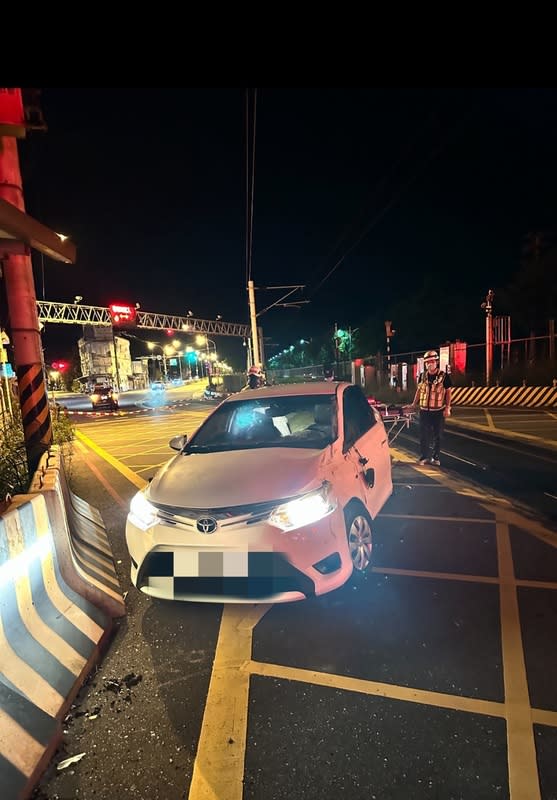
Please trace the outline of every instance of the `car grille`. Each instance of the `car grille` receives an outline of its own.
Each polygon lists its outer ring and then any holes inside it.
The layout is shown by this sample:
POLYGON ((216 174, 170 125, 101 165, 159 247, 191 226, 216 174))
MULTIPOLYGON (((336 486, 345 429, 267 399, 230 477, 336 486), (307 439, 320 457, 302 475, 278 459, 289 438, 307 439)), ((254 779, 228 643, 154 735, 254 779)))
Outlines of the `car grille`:
POLYGON ((277 501, 271 501, 249 505, 220 508, 185 508, 168 506, 149 501, 157 510, 159 519, 164 523, 171 525, 179 525, 187 528, 196 529, 196 523, 199 518, 210 517, 216 520, 219 528, 240 527, 252 525, 266 519, 274 508, 278 505, 277 501))

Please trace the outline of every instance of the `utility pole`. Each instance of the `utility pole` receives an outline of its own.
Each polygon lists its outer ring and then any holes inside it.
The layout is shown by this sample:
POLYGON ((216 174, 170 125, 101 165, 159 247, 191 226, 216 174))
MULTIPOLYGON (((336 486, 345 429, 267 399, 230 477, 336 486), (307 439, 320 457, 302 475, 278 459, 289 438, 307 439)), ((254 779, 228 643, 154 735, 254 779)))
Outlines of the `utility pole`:
MULTIPOLYGON (((11 337, 13 344, 28 468, 31 475, 36 469, 42 454, 48 450, 54 440, 44 378, 43 358, 30 250, 25 241, 14 239, 1 239, 0 255, 10 318, 11 337)), ((0 116, 0 198, 9 205, 5 209, 8 213, 13 205, 16 222, 26 215, 16 136, 22 139, 25 135, 25 123, 20 89, 2 89, 0 116), (21 123, 23 133, 17 126, 10 123, 21 123)))
POLYGON ((114 330, 112 327, 112 339, 114 352, 114 356, 116 385, 115 387, 117 392, 120 393, 121 389, 120 384, 119 367, 118 363, 117 346, 117 338, 114 332, 114 330))
POLYGON ((486 316, 486 331, 485 335, 486 343, 486 387, 490 387, 492 376, 493 354, 493 329, 492 316, 494 292, 491 288, 485 297, 485 301, 481 304, 481 308, 485 310, 486 316))
POLYGON ((261 363, 260 358, 260 353, 258 337, 257 319, 255 301, 255 289, 253 280, 248 280, 248 291, 251 331, 252 350, 253 358, 253 363, 257 364, 261 363))
POLYGON ((386 338, 387 352, 387 365, 388 385, 391 386, 391 360, 390 341, 395 332, 392 328, 392 321, 385 321, 386 338))

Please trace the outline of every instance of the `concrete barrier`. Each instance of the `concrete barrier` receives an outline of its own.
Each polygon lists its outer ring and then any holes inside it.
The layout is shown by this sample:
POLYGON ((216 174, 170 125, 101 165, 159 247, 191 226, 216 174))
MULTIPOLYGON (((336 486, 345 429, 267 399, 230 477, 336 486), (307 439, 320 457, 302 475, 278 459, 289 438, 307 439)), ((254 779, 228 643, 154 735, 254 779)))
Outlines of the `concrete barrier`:
POLYGON ((62 457, 58 447, 53 446, 42 458, 31 482, 29 491, 40 493, 44 496, 52 526, 55 546, 63 578, 74 590, 114 618, 122 617, 127 614, 112 556, 111 548, 102 518, 98 510, 72 492, 67 481, 62 457))
POLYGON ((453 387, 451 394, 451 401, 454 405, 497 406, 538 407, 557 407, 557 388, 549 387, 453 387))
POLYGON ((12 800, 27 797, 57 746, 60 735, 60 722, 106 644, 112 627, 111 616, 73 589, 63 577, 46 498, 43 492, 16 496, 0 518, 0 783, 2 800, 12 800))

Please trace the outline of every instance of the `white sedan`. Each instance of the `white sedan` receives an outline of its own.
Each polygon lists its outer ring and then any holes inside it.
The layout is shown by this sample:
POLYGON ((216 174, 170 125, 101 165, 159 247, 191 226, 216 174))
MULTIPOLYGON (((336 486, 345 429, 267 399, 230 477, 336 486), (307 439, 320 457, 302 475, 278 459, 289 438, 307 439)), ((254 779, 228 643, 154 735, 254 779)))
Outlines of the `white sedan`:
POLYGON ((313 382, 309 384, 265 387, 232 395, 216 407, 189 439, 184 435, 174 437, 169 445, 178 452, 156 474, 148 486, 133 497, 126 523, 126 542, 131 558, 131 582, 143 592, 156 598, 221 602, 289 602, 329 592, 345 584, 354 570, 365 571, 371 563, 373 522, 392 492, 391 461, 387 434, 380 413, 369 405, 360 387, 347 383, 313 382))

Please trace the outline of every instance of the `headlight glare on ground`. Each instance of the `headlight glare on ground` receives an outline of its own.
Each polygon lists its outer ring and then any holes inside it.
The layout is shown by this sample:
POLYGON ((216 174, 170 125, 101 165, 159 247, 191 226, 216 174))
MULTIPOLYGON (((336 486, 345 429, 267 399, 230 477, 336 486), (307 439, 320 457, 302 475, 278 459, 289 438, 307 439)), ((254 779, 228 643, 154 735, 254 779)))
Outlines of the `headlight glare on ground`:
POLYGON ((289 531, 318 521, 335 510, 337 506, 337 499, 332 495, 330 483, 325 482, 320 489, 313 491, 277 507, 270 513, 269 522, 285 531, 289 531))
POLYGON ((157 523, 157 509, 146 499, 143 491, 139 491, 133 498, 130 504, 130 521, 135 525, 145 531, 157 523))

